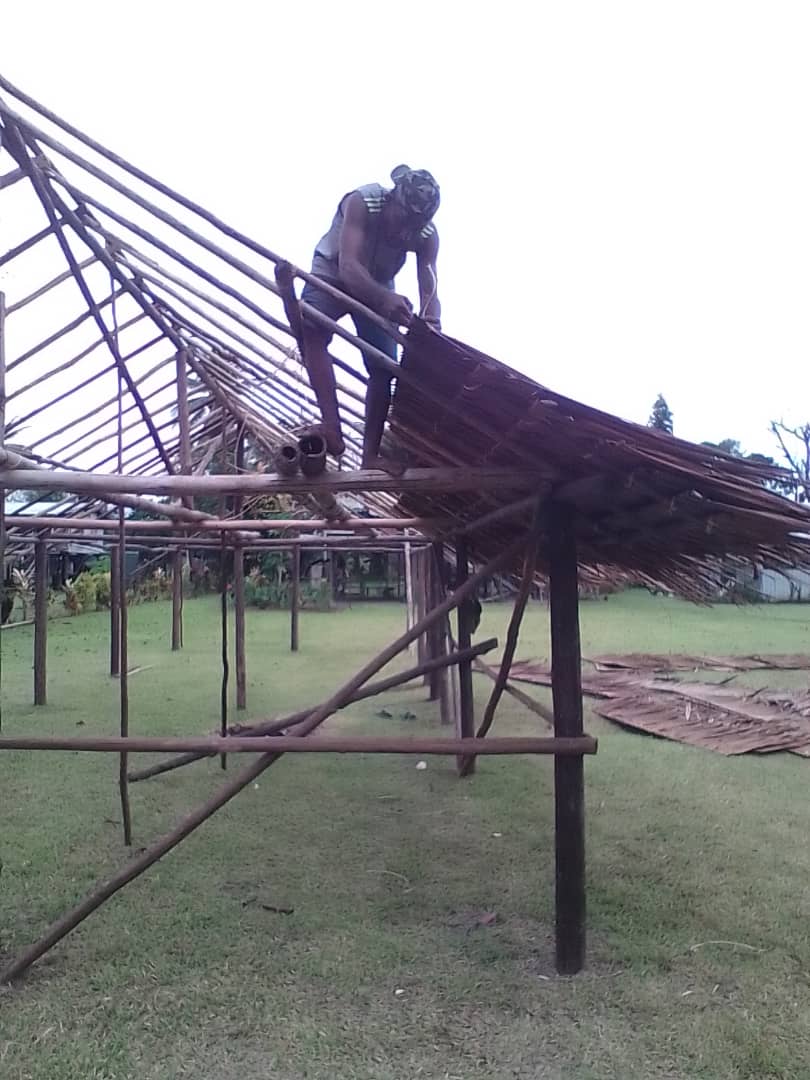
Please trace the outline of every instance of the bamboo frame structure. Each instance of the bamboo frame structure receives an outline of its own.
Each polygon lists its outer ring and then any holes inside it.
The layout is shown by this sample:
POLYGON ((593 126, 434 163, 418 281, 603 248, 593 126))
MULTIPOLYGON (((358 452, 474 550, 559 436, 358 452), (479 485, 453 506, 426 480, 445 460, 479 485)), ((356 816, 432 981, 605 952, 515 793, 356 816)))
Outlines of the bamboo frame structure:
MULTIPOLYGON (((64 495, 46 514, 32 501, 0 519, 0 548, 35 554, 41 598, 49 547, 73 539, 108 545, 111 557, 110 671, 120 678, 120 735, 92 742, 11 736, 0 747, 93 749, 118 753, 122 808, 131 781, 230 751, 258 754, 174 828, 95 889, 0 972, 0 983, 17 977, 105 901, 161 858, 287 752, 409 752, 453 754, 464 776, 482 753, 547 752, 554 754, 557 964, 561 973, 580 971, 585 955, 583 756, 597 749, 582 730, 577 584, 587 574, 601 582, 612 566, 643 583, 663 582, 685 596, 702 600, 716 582, 722 557, 749 552, 778 567, 806 558, 810 516, 764 489, 779 471, 724 458, 675 439, 666 440, 564 398, 414 320, 405 334, 354 298, 302 270, 78 130, 1 77, 1 186, 27 193, 44 222, 40 231, 17 240, 0 261, 57 256, 20 294, 0 299, 0 490, 60 491, 64 495), (283 717, 228 727, 230 659, 225 568, 233 570, 236 706, 246 709, 244 556, 248 552, 291 550, 296 568, 303 550, 387 551, 405 555, 407 630, 318 706, 283 717), (181 741, 144 739, 129 730, 126 609, 126 549, 169 554, 174 568, 171 647, 183 645, 182 565, 190 552, 221 555, 220 734, 181 741), (417 678, 426 679, 444 722, 456 722, 458 738, 435 740, 307 740, 327 717, 351 702, 417 678), (318 477, 270 473, 280 447, 322 420, 300 355, 304 316, 350 347, 333 360, 347 453, 318 477), (538 570, 548 574, 551 601, 554 712, 508 683, 520 626, 538 570), (362 468, 365 358, 398 380, 389 427, 406 464, 402 476, 362 468), (497 672, 480 658, 493 644, 473 642, 471 598, 477 585, 495 571, 521 576, 497 672), (297 298, 295 281, 306 281, 385 330, 405 349, 401 365, 297 298), (488 737, 503 692, 509 693, 555 730, 552 739, 517 742, 488 737), (472 670, 484 671, 494 683, 476 737, 472 670), (138 769, 126 768, 128 753, 183 748, 180 756, 138 769), (404 648, 415 648, 417 663, 409 671, 368 682, 404 648), (255 502, 271 496, 290 500, 282 518, 253 518, 255 502), (83 305, 39 321, 39 312, 71 290, 83 305), (456 590, 448 597, 444 566, 455 548, 456 590), (458 610, 458 647, 448 654, 449 613, 458 610), (220 498, 220 514, 205 513, 193 497, 220 498), (132 521, 129 510, 161 520, 132 521)), ((40 601, 35 619, 35 696, 45 700, 46 624, 40 601)), ((290 649, 299 649, 300 571, 293 570, 290 649)))

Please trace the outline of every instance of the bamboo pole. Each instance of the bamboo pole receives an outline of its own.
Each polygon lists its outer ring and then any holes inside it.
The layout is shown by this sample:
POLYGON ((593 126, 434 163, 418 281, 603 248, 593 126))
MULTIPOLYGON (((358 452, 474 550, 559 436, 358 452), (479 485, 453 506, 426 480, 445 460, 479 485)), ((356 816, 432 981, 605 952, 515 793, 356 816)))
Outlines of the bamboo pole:
MULTIPOLYGON (((553 711, 531 697, 522 690, 507 681, 504 690, 536 715, 545 721, 549 726, 553 727, 554 719, 553 711)), ((479 671, 487 676, 494 682, 497 678, 497 672, 478 657, 473 662, 473 666, 479 671)))
MULTIPOLYGON (((490 730, 496 710, 507 684, 509 674, 519 639, 520 629, 531 590, 536 574, 537 562, 540 552, 542 516, 542 503, 538 500, 528 538, 521 582, 516 596, 512 613, 507 631, 506 643, 498 674, 485 709, 482 721, 476 734, 478 738, 484 738, 490 730)), ((463 764, 461 775, 467 776, 475 764, 471 761, 463 764)))
POLYGON ((398 493, 418 491, 426 493, 536 488, 538 481, 538 473, 507 468, 482 466, 466 468, 428 467, 409 468, 399 478, 381 470, 366 469, 326 473, 316 477, 281 477, 274 474, 186 476, 180 475, 132 476, 110 473, 96 473, 54 469, 40 472, 25 468, 14 471, 14 476, 7 468, 0 472, 0 484, 37 490, 65 491, 78 494, 113 495, 157 495, 268 494, 273 493, 308 494, 373 491, 398 493))
POLYGON ((183 620, 182 616, 183 604, 183 585, 182 576, 184 561, 184 551, 179 546, 172 554, 172 616, 171 647, 172 651, 179 651, 183 645, 183 620))
POLYGON ((49 586, 48 579, 48 557, 47 546, 44 537, 39 537, 35 545, 35 620, 34 643, 34 706, 43 706, 47 704, 47 631, 49 586))
MULTIPOLYGON (((233 570, 235 658, 236 674, 236 710, 245 710, 247 706, 246 677, 246 631, 244 550, 242 544, 237 540, 232 549, 233 570)), ((235 464, 237 473, 244 472, 245 445, 243 433, 238 431, 235 454, 235 464)), ((243 509, 241 496, 236 496, 232 512, 241 517, 243 509)), ((226 537, 224 532, 221 536, 224 543, 226 537)))
MULTIPOLYGON (((124 507, 120 507, 118 513, 119 586, 118 590, 120 642, 120 661, 119 680, 120 702, 120 735, 125 744, 129 734, 128 651, 128 622, 126 569, 127 555, 124 507)), ((131 810, 128 783, 128 756, 125 748, 119 755, 119 787, 124 845, 131 846, 132 842, 131 810)), ((123 396, 124 370, 122 365, 118 370, 117 460, 117 469, 123 472, 123 396)), ((113 330, 110 336, 110 343, 117 359, 120 355, 117 314, 117 307, 113 303, 112 310, 113 330)))
POLYGON ((110 674, 113 678, 119 676, 121 671, 120 656, 121 633, 120 626, 120 589, 121 583, 120 560, 120 549, 116 543, 110 546, 110 674))
MULTIPOLYGON (((406 597, 406 629, 410 629, 415 622, 414 613, 413 581, 412 570, 412 550, 410 542, 406 541, 404 547, 404 570, 406 597)), ((407 649, 412 656, 415 651, 415 643, 412 642, 407 649)))
POLYGON ((597 740, 590 736, 566 737, 541 737, 531 736, 495 737, 481 740, 474 737, 456 738, 348 736, 323 736, 309 740, 300 735, 203 737, 113 736, 19 736, 0 737, 0 751, 11 750, 120 753, 124 747, 130 753, 148 753, 184 751, 205 756, 227 753, 252 753, 280 755, 286 753, 347 753, 453 755, 463 754, 504 755, 544 755, 567 756, 592 755, 597 752, 597 740))
MULTIPOLYGON (((0 449, 5 443, 6 388, 5 327, 6 304, 4 291, 0 290, 0 449)), ((4 604, 6 596, 6 516, 5 511, 6 489, 0 486, 0 607, 4 604)), ((2 729, 2 650, 0 646, 0 729, 2 729)))
MULTIPOLYGON (((45 295, 54 288, 73 278, 73 269, 68 269, 49 281, 45 284, 7 308, 7 315, 10 315, 45 295)), ((92 255, 77 264, 79 270, 84 270, 90 267, 98 260, 92 255)))
POLYGON ((49 225, 19 244, 0 255, 0 268, 7 263, 12 261, 32 248, 53 233, 55 227, 49 225))
MULTIPOLYGON (((5 439, 6 393, 6 370, 5 337, 6 311, 5 293, 0 289, 0 449, 4 445, 5 439)), ((5 491, 1 492, 4 501, 5 491)))
MULTIPOLYGON (((228 650, 228 622, 227 599, 227 550, 222 544, 220 559, 220 596, 221 652, 220 714, 220 732, 223 737, 227 731, 228 723, 228 691, 230 668, 228 650)), ((220 757, 220 765, 222 769, 227 769, 226 757, 223 752, 220 757)))
MULTIPOLYGON (((576 738, 583 734, 577 555, 574 510, 565 504, 553 504, 549 519, 549 556, 552 680, 555 736, 576 738)), ((556 943, 556 963, 559 974, 576 974, 584 966, 586 933, 584 768, 581 755, 569 759, 555 758, 556 943)))
MULTIPOLYGON (((57 209, 61 201, 55 197, 49 180, 41 174, 37 165, 31 161, 25 143, 37 156, 41 151, 31 137, 22 136, 18 127, 14 124, 10 129, 11 139, 8 148, 11 153, 26 170, 51 224, 55 226, 55 236, 93 318, 106 341, 116 363, 120 375, 126 383, 129 391, 138 406, 145 424, 151 435, 168 473, 174 473, 173 464, 163 444, 135 383, 120 353, 117 338, 110 333, 79 265, 64 234, 66 224, 58 218, 57 209)), ((71 212, 65 213, 65 206, 61 204, 62 214, 70 225, 76 216, 71 212)), ((78 236, 83 238, 80 230, 78 236)))
MULTIPOLYGON (((267 752, 224 784, 209 800, 190 814, 173 830, 96 888, 69 912, 57 919, 35 943, 26 949, 0 972, 0 986, 15 979, 122 887, 144 872, 249 784, 253 782, 282 755, 277 752, 267 752)), ((330 715, 344 706, 354 693, 401 651, 435 619, 442 617, 464 599, 483 578, 496 572, 513 558, 519 549, 521 541, 510 545, 458 588, 441 606, 428 614, 424 621, 396 639, 366 664, 328 699, 315 709, 301 726, 296 737, 301 738, 310 734, 330 715)))
MULTIPOLYGON (((497 647, 497 639, 488 639, 477 644, 466 653, 456 652, 419 665, 402 672, 368 684, 346 701, 347 706, 411 682, 435 665, 452 667, 468 656, 479 657, 497 647)), ((313 709, 307 708, 279 718, 229 728, 229 734, 261 736, 282 733, 306 721, 313 709)), ((138 782, 182 767, 212 755, 193 751, 129 773, 130 782, 138 782)))
POLYGON ((292 652, 297 652, 299 648, 299 622, 300 588, 301 548, 299 543, 294 543, 291 550, 291 585, 290 626, 290 648, 292 652))
MULTIPOLYGON (((434 530, 440 519, 408 517, 398 518, 351 517, 341 521, 338 528, 326 518, 246 519, 237 517, 223 519, 202 514, 199 519, 188 519, 190 525, 193 520, 193 532, 273 531, 282 532, 293 530, 305 533, 320 533, 330 529, 339 532, 366 531, 371 527, 375 530, 434 530)), ((25 526, 40 529, 46 528, 55 532, 107 529, 114 525, 114 519, 80 516, 67 518, 53 514, 39 515, 9 514, 6 519, 9 527, 25 526)), ((127 533, 156 533, 173 532, 178 529, 178 523, 171 521, 134 521, 127 519, 127 533)), ((379 537, 380 541, 399 540, 416 545, 425 542, 421 536, 407 536, 401 537, 379 537)), ((340 537, 341 542, 354 538, 340 537)))

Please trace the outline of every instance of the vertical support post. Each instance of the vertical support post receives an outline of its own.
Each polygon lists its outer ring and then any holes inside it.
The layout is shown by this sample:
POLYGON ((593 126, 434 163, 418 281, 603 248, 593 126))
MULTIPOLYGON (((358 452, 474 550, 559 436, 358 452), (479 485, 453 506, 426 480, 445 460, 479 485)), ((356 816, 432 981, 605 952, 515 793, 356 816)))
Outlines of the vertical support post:
POLYGON ((183 567, 183 551, 180 547, 173 552, 172 561, 172 626, 171 647, 172 651, 179 651, 183 645, 183 623, 182 619, 183 595, 182 571, 183 567))
POLYGON ((291 559, 291 596, 290 647, 291 651, 297 652, 299 648, 299 616, 300 594, 300 575, 301 551, 299 543, 292 546, 291 559))
MULTIPOLYGON (((549 554, 552 686, 555 736, 577 736, 583 733, 577 554, 573 510, 561 504, 551 506, 549 521, 549 554)), ((555 756, 556 948, 556 963, 559 974, 575 974, 583 968, 585 955, 585 908, 584 768, 582 756, 555 756)))
MULTIPOLYGON (((118 562, 119 588, 118 586, 120 643, 119 648, 120 665, 119 678, 120 700, 120 733, 123 738, 129 735, 128 660, 128 624, 126 566, 126 539, 124 510, 122 506, 119 510, 118 562)), ((131 813, 129 796, 128 765, 128 754, 122 751, 119 757, 119 791, 121 804, 124 842, 127 847, 132 845, 131 813)), ((119 409, 121 401, 121 382, 119 378, 119 409)), ((121 444, 119 436, 119 462, 120 460, 121 444)))
MULTIPOLYGON (((177 412, 179 435, 179 460, 181 473, 190 474, 192 470, 192 463, 188 398, 187 365, 186 350, 182 349, 177 352, 175 360, 176 364, 177 412)), ((172 634, 171 645, 172 651, 179 651, 183 646, 183 587, 182 572, 186 549, 180 547, 173 555, 172 566, 173 580, 172 603, 172 634)), ((193 498, 186 496, 181 499, 181 504, 189 508, 193 507, 193 498)))
POLYGON ((48 608, 48 556, 47 543, 43 532, 35 542, 35 615, 34 638, 34 706, 43 706, 47 704, 47 630, 48 608))
POLYGON ((121 600, 120 586, 121 582, 120 573, 120 551, 118 545, 114 544, 110 548, 110 676, 115 677, 120 676, 120 655, 121 637, 120 622, 121 600))
MULTIPOLYGON (((220 733, 223 737, 227 735, 228 723, 228 689, 230 669, 228 643, 227 579, 227 550, 225 546, 224 534, 222 533, 220 559, 220 599, 221 631, 221 663, 222 667, 220 697, 220 733)), ((220 753, 220 765, 222 770, 227 769, 227 757, 226 753, 220 753)))
POLYGON ((235 650, 236 672, 236 704, 237 710, 247 709, 246 692, 245 631, 245 587, 244 554, 242 544, 238 541, 234 544, 233 553, 233 575, 235 618, 235 650))
MULTIPOLYGON (((421 621, 427 611, 427 605, 425 593, 425 571, 424 550, 420 550, 412 554, 413 583, 414 595, 414 614, 415 624, 421 621)), ((427 636, 423 634, 416 639, 417 653, 417 658, 419 665, 427 659, 427 636)), ((422 678, 422 686, 428 685, 429 677, 426 673, 422 678)))
MULTIPOLYGON (((437 598, 439 592, 438 579, 438 569, 432 548, 425 551, 425 580, 426 610, 431 611, 440 602, 437 598)), ((439 654, 439 622, 434 622, 429 629, 426 637, 427 651, 427 659, 435 659, 439 654)), ((428 674, 429 700, 434 701, 439 700, 440 694, 440 686, 439 673, 434 670, 428 674)))
MULTIPOLYGON (((430 609, 439 606, 445 598, 445 591, 442 571, 443 557, 443 545, 435 542, 428 553, 428 559, 430 567, 430 609)), ((446 669, 437 669, 430 674, 430 699, 440 701, 440 713, 443 723, 447 718, 446 683, 446 669)), ((446 654, 446 633, 444 620, 438 620, 434 626, 431 638, 431 660, 446 654)))
MULTIPOLYGON (((0 447, 4 446, 5 432, 5 416, 6 402, 5 379, 5 293, 0 289, 0 447)), ((6 490, 0 487, 0 607, 5 600, 6 578, 6 564, 5 557, 6 547, 5 508, 6 490)), ((0 648, 0 684, 2 680, 2 653, 0 648)), ((0 702, 0 727, 2 727, 2 706, 0 702)))
MULTIPOLYGON (((246 691, 246 648, 244 551, 240 541, 236 538, 232 549, 235 632, 236 700, 237 710, 245 710, 247 706, 246 691)), ((244 472, 245 452, 245 440, 241 429, 237 434, 235 457, 236 472, 239 476, 244 472)), ((237 517, 241 516, 244 498, 240 495, 234 498, 234 512, 237 517)))
MULTIPOLYGON (((474 699, 471 661, 466 661, 459 664, 459 708, 458 733, 460 737, 473 737, 475 732, 474 715, 474 699)), ((467 597, 457 609, 458 647, 463 650, 470 647, 472 635, 472 597, 467 597)), ((469 577, 468 551, 465 538, 458 538, 456 542, 456 589, 460 588, 469 577)), ((456 760, 460 774, 465 765, 465 759, 460 755, 456 760)), ((473 775, 474 765, 464 771, 463 775, 473 775)))
MULTIPOLYGON (((409 631, 414 624, 413 595, 413 586, 411 552, 411 545, 407 541, 404 546, 404 569, 406 600, 406 629, 409 631)), ((415 651, 415 643, 411 642, 408 647, 409 654, 413 655, 415 651)))

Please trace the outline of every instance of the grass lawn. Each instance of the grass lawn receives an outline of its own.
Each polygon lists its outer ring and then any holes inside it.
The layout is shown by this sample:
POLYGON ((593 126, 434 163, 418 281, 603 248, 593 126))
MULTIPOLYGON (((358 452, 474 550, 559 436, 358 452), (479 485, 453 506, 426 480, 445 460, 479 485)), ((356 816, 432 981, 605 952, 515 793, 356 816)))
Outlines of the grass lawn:
MULTIPOLYGON (((287 757, 161 862, 115 897, 37 964, 14 990, 0 991, 0 1076, 5 1080, 410 1080, 686 1078, 810 1078, 810 762, 790 755, 730 758, 621 731, 588 714, 587 728, 600 738, 599 754, 586 762, 588 849, 589 969, 577 978, 559 979, 553 969, 552 760, 484 758, 474 779, 458 782, 450 759, 432 758, 421 772, 412 758, 287 757), (481 926, 480 915, 495 912, 495 923, 481 926)), ((13 953, 127 857, 121 843, 115 757, 89 754, 3 753, 0 764, 0 957, 13 953)), ((368 605, 337 613, 301 615, 301 652, 290 655, 286 614, 251 611, 248 617, 248 717, 271 715, 320 700, 404 626, 403 606, 368 605)), ((805 606, 700 609, 641 592, 582 605, 583 651, 810 652, 810 610, 805 606)), ((145 604, 130 611, 131 731, 152 734, 201 733, 217 726, 219 693, 217 601, 187 601, 184 652, 169 653, 170 606, 145 604)), ((11 732, 115 733, 118 685, 108 677, 107 615, 98 613, 50 625, 49 707, 31 707, 31 628, 2 632, 3 730, 11 732)), ((162 833, 221 783, 218 763, 206 761, 131 788, 136 848, 162 833)), ((361 703, 328 722, 324 730, 436 731, 438 710, 414 687, 361 703)), ((529 609, 518 656, 547 656, 547 612, 539 605, 529 609)), ((494 728, 499 733, 532 731, 535 719, 506 697, 494 728)), ((504 636, 508 608, 486 604, 479 634, 504 636)), ((769 685, 807 682, 807 674, 771 674, 769 685)), ((490 684, 475 681, 480 706, 490 684)))

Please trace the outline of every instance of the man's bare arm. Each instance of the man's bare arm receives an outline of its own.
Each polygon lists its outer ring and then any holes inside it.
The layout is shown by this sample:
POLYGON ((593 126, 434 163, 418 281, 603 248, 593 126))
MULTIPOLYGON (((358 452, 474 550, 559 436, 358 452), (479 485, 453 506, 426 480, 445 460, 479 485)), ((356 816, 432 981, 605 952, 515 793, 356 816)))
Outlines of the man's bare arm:
POLYGON ((427 322, 439 329, 441 324, 441 306, 438 295, 437 261, 439 245, 439 238, 435 228, 417 252, 417 271, 420 300, 420 313, 427 322))
POLYGON ((410 302, 374 280, 364 262, 364 243, 368 218, 368 211, 361 195, 356 192, 349 195, 344 206, 344 222, 342 227, 338 259, 340 278, 352 294, 384 317, 401 325, 408 325, 412 312, 410 302))

